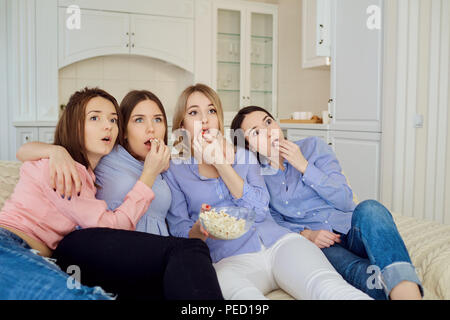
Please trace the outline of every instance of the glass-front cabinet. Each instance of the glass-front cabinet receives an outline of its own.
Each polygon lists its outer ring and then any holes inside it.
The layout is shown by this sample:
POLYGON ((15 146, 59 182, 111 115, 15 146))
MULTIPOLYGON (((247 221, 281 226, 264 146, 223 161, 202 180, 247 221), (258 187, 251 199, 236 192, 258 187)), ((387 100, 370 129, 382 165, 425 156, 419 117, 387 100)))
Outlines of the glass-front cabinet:
POLYGON ((276 117, 277 113, 276 95, 277 73, 277 7, 273 5, 225 0, 227 1, 216 1, 214 10, 216 20, 214 24, 215 50, 215 61, 213 69, 215 87, 221 99, 225 116, 225 123, 229 124, 238 110, 246 106, 253 105, 264 107, 276 117))

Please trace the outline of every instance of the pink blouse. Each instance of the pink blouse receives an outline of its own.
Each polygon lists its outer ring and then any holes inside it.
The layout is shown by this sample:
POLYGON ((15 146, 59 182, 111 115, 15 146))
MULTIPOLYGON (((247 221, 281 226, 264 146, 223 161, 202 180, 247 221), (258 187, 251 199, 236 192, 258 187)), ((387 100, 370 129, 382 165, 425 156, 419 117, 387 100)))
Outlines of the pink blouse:
POLYGON ((63 198, 50 187, 49 159, 42 160, 26 162, 20 168, 20 178, 11 197, 6 201, 0 212, 0 224, 21 231, 47 245, 50 249, 54 250, 62 238, 79 226, 83 228, 103 227, 130 230, 135 230, 138 221, 146 211, 154 197, 153 191, 144 182, 138 181, 124 199, 122 205, 113 211, 108 211, 106 201, 96 199, 95 175, 91 170, 87 170, 83 165, 76 163, 82 186, 80 196, 74 195, 70 200, 63 198))

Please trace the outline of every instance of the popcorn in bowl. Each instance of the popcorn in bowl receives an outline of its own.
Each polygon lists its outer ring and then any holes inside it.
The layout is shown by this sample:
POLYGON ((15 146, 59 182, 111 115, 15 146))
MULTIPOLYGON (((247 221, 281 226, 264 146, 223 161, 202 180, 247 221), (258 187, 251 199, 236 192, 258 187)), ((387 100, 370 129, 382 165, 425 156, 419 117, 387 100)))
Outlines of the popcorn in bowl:
POLYGON ((214 208, 209 211, 204 211, 199 214, 200 221, 204 229, 212 236, 218 239, 225 240, 232 240, 240 237, 247 232, 253 223, 255 218, 255 214, 253 210, 242 207, 224 207, 220 208, 214 208))

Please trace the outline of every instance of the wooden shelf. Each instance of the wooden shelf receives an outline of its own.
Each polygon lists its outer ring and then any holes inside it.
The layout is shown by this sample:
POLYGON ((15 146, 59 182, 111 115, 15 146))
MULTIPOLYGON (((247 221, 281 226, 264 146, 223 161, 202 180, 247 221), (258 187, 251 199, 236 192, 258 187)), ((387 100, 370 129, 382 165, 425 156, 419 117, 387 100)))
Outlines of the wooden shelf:
POLYGON ((322 119, 318 118, 320 119, 308 120, 302 120, 284 119, 280 120, 280 123, 297 124, 322 124, 322 119))

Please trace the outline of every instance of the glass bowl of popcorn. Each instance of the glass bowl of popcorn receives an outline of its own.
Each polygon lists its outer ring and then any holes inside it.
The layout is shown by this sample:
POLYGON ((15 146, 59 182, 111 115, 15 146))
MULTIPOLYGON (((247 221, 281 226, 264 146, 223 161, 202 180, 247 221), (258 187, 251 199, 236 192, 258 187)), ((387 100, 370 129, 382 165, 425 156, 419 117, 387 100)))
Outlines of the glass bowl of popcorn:
POLYGON ((251 209, 243 207, 220 207, 214 208, 208 211, 202 211, 199 216, 202 227, 212 236, 221 240, 233 240, 238 238, 245 234, 252 226, 255 220, 255 212, 251 209))

